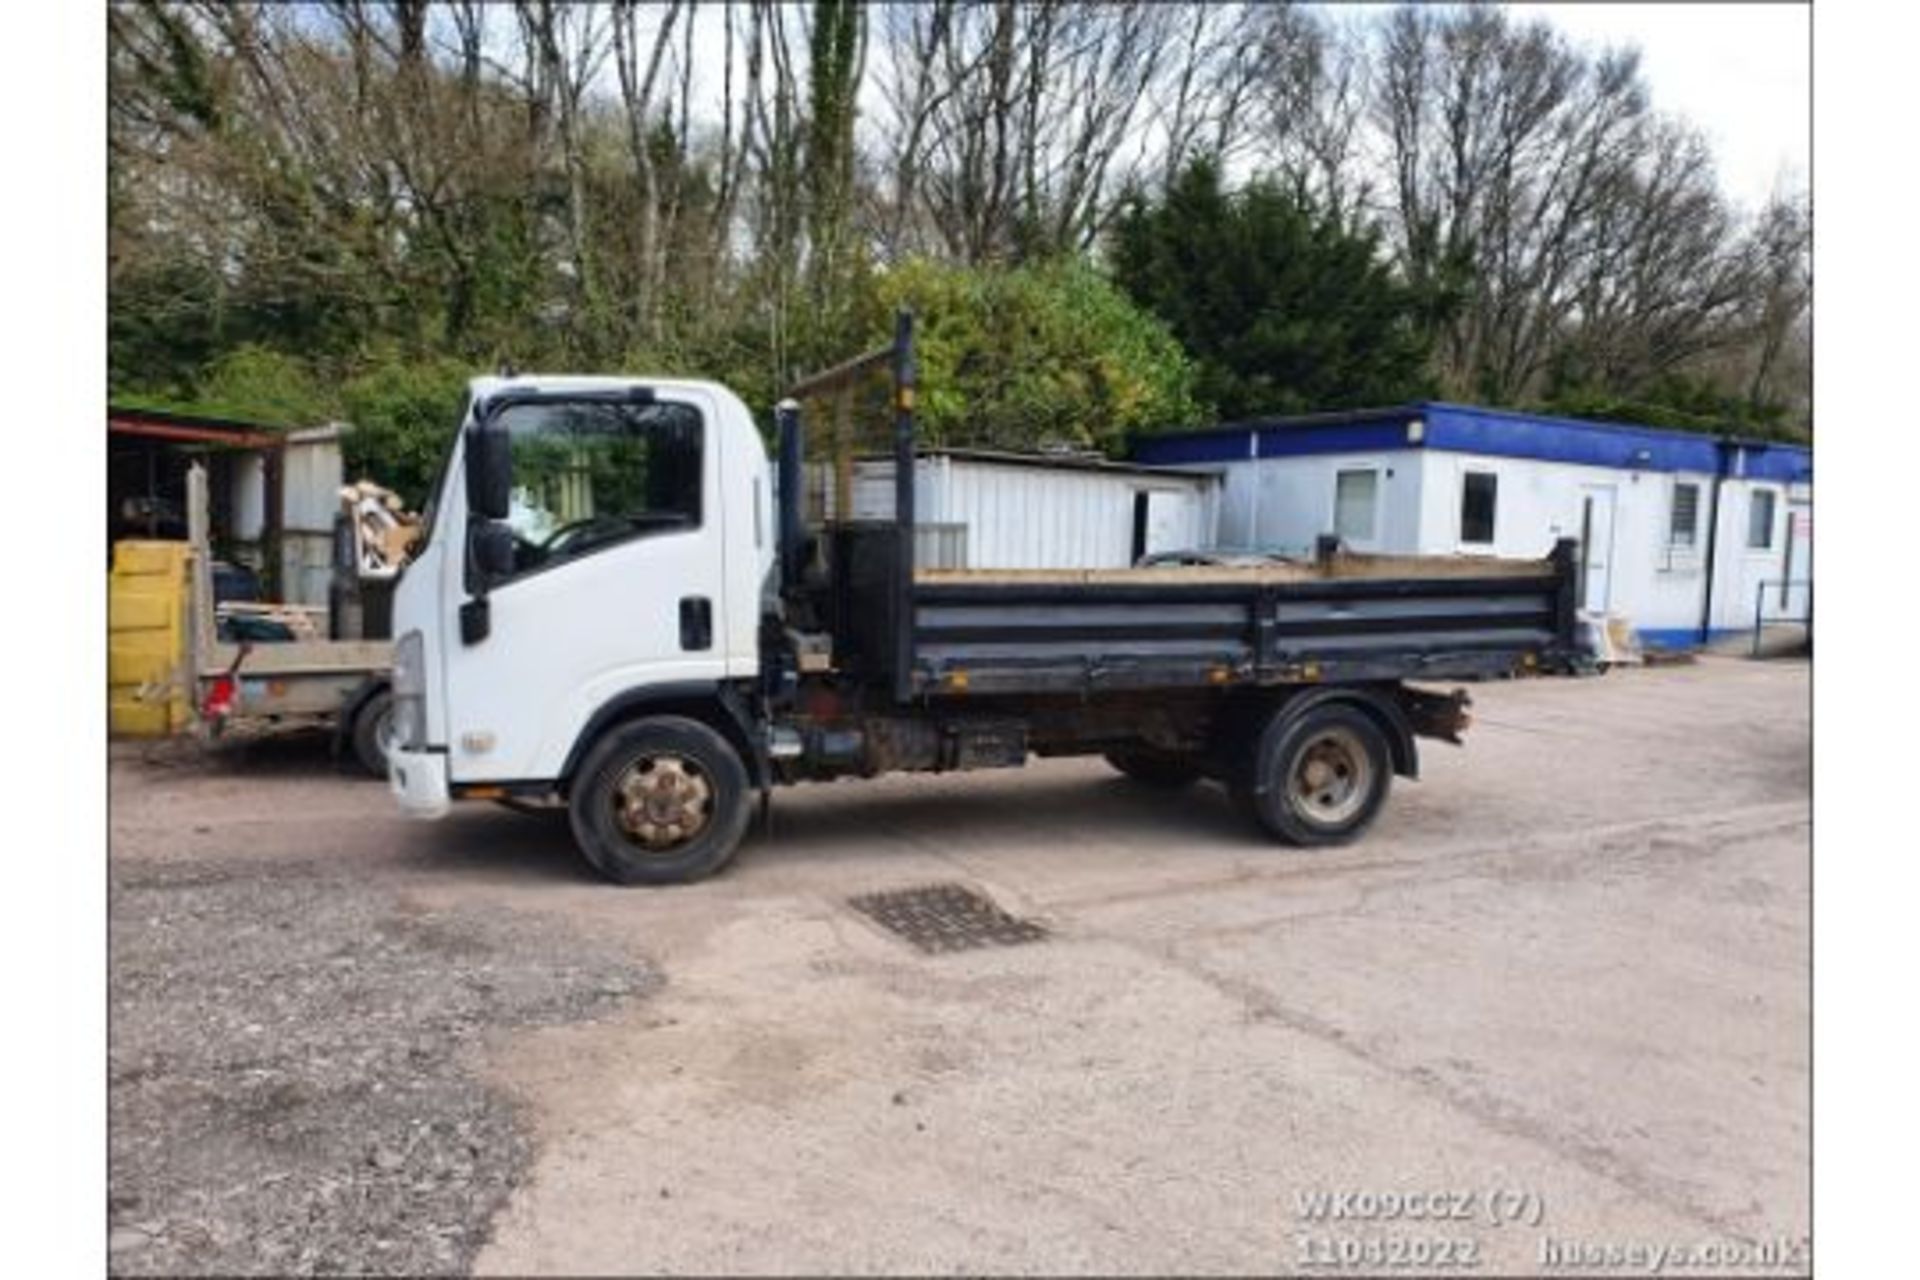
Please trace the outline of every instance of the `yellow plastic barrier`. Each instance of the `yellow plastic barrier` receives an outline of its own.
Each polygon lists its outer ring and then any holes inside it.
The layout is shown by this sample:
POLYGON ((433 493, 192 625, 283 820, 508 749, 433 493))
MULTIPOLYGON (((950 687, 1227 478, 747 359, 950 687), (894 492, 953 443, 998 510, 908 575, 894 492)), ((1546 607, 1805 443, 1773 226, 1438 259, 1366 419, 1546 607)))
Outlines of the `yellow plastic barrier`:
POLYGON ((180 732, 190 723, 186 620, 190 546, 185 542, 130 540, 116 543, 109 585, 109 693, 110 731, 117 736, 158 737, 180 732))

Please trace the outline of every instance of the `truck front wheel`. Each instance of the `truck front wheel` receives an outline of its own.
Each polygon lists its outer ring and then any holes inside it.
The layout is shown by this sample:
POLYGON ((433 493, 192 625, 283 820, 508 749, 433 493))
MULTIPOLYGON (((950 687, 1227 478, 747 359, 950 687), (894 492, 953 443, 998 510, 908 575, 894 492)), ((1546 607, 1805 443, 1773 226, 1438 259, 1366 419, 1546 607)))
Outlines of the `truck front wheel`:
POLYGON ((569 797, 569 817, 577 845, 588 861, 603 874, 619 883, 656 885, 694 882, 716 872, 730 860, 743 837, 750 818, 749 779, 738 753, 719 733, 699 721, 677 716, 656 716, 633 721, 610 730, 591 750, 577 775, 569 797))
POLYGON ((1334 703, 1319 706, 1293 717, 1281 712, 1268 723, 1256 743, 1250 773, 1233 788, 1236 801, 1272 834, 1293 845, 1316 846, 1344 843, 1356 837, 1370 825, 1388 797, 1393 767, 1387 738, 1373 718, 1356 707, 1334 703))

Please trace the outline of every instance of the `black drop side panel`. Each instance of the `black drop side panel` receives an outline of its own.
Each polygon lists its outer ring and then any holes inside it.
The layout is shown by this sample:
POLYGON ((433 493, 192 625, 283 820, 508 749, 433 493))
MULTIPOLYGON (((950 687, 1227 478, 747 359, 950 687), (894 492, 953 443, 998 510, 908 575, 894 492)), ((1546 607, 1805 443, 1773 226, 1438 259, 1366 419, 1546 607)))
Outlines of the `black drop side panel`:
POLYGON ((914 596, 915 683, 923 692, 1018 693, 1195 687, 1296 680, 1383 680, 1469 677, 1507 671, 1530 655, 1540 662, 1563 644, 1558 577, 1315 580, 1280 584, 921 584, 914 596))
POLYGON ((1544 652, 1556 645, 1556 580, 1523 578, 1327 582, 1285 587, 1275 594, 1272 608, 1264 612, 1266 639, 1264 658, 1269 663, 1330 662, 1372 657, 1413 662, 1439 654, 1544 652))
POLYGON ((832 527, 829 540, 832 580, 832 626, 837 666, 856 674, 862 683, 891 688, 895 681, 902 621, 897 604, 901 545, 898 526, 889 521, 849 523, 832 527))
POLYGON ((1202 584, 1102 585, 1067 583, 920 583, 914 597, 915 686, 928 693, 962 690, 975 695, 1053 693, 1208 686, 1253 679, 1256 665, 1252 606, 1255 596, 1247 587, 1202 584))

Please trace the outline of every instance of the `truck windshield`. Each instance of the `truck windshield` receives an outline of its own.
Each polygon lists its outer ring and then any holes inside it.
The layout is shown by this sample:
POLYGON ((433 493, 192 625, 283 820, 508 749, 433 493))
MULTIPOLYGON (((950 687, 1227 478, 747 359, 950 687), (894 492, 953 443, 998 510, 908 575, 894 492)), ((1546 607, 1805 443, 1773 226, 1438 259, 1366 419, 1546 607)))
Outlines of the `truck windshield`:
POLYGON ((697 528, 701 522, 702 416, 692 404, 664 401, 643 403, 596 400, 545 400, 506 405, 498 414, 512 441, 513 485, 507 522, 514 533, 516 574, 589 553, 637 536, 697 528))

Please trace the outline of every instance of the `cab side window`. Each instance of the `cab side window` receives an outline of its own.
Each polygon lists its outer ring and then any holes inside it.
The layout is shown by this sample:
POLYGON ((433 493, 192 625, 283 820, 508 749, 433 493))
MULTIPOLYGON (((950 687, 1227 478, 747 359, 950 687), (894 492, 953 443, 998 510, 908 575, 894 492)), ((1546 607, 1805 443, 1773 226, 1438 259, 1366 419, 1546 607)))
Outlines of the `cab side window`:
POLYGON ((640 403, 554 400, 506 406, 499 413, 511 440, 513 483, 507 522, 514 534, 516 575, 582 556, 637 538, 696 529, 702 522, 703 420, 694 406, 672 402, 640 403))

